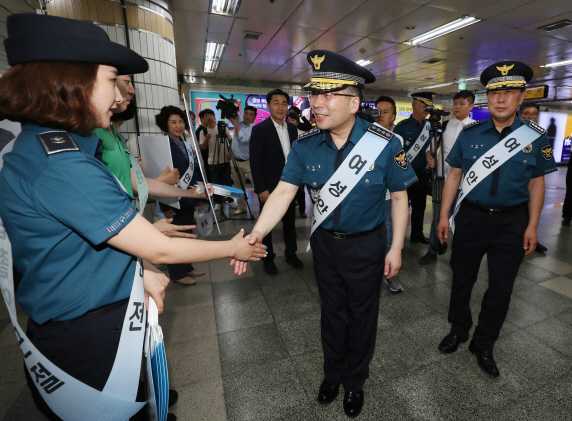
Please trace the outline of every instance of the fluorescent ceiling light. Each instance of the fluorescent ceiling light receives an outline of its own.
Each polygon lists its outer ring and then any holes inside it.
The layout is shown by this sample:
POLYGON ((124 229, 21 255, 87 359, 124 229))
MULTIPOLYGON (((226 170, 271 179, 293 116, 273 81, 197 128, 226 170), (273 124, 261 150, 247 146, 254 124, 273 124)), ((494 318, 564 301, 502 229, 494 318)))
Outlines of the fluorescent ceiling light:
POLYGON ((418 45, 423 43, 437 38, 457 30, 478 22, 482 20, 472 17, 466 16, 461 18, 442 26, 415 37, 410 40, 406 42, 406 44, 413 45, 418 45))
POLYGON ((469 78, 464 80, 464 82, 479 80, 481 79, 477 77, 473 77, 475 78, 469 78))
POLYGON ((547 64, 541 67, 549 68, 552 67, 558 67, 572 64, 572 60, 569 60, 565 61, 559 62, 547 64))
POLYGON ((216 72, 221 57, 225 46, 225 44, 220 44, 209 42, 207 42, 205 58, 204 72, 208 73, 212 73, 216 72))
POLYGON ((356 64, 363 66, 365 66, 372 63, 372 61, 366 60, 362 60, 364 59, 357 61, 356 60, 356 64))
POLYGON ((429 89, 448 86, 458 82, 449 82, 451 83, 446 83, 435 85, 419 88, 416 89, 418 90, 429 89))
POLYGON ((238 10, 240 4, 240 0, 212 0, 210 13, 227 16, 234 16, 238 10))

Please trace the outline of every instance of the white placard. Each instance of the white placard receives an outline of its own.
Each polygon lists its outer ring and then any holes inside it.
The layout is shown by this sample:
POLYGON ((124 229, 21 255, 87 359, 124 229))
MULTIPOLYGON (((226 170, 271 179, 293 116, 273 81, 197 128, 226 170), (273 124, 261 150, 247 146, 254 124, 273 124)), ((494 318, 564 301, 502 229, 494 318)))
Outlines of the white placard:
MULTIPOLYGON (((144 170, 146 178, 157 178, 167 167, 173 168, 173 164, 169 137, 165 135, 163 136, 139 136, 139 144, 140 154, 142 159, 141 164, 144 170)), ((160 202, 180 210, 179 198, 155 198, 160 202)))

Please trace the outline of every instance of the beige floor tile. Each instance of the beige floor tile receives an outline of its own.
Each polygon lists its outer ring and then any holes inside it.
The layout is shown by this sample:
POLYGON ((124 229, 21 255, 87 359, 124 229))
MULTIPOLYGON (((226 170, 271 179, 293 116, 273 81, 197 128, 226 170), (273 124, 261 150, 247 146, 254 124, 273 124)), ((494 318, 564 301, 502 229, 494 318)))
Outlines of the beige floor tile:
POLYGON ((213 307, 206 307, 181 312, 164 314, 159 317, 159 323, 162 328, 164 335, 165 344, 174 344, 211 336, 216 333, 216 325, 213 307))
POLYGON ((572 279, 567 278, 563 276, 546 281, 539 283, 543 286, 554 291, 570 298, 572 298, 572 279))
POLYGON ((247 271, 243 274, 239 276, 234 273, 234 266, 230 266, 230 259, 219 259, 221 260, 211 261, 210 266, 211 277, 214 283, 219 282, 223 282, 241 278, 247 278, 255 276, 255 275, 252 269, 252 261, 247 266, 247 271))
POLYGON ((550 256, 543 256, 529 260, 531 261, 528 262, 532 264, 559 275, 564 275, 572 272, 572 264, 561 261, 550 256))
POLYGON ((180 387, 209 379, 218 378, 222 377, 218 343, 218 338, 216 334, 215 335, 186 342, 166 346, 166 352, 168 360, 169 382, 170 387, 178 390, 180 387))

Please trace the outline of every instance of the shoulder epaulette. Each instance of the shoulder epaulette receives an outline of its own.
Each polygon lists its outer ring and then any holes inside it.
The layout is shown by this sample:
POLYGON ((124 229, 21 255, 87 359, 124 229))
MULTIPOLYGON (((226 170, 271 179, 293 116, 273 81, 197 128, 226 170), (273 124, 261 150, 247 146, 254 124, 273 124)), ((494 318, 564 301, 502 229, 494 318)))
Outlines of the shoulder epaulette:
POLYGON ((464 126, 463 129, 464 130, 466 130, 472 127, 474 127, 480 124, 484 121, 487 121, 485 120, 478 120, 480 121, 475 121, 464 126))
POLYGON ((528 126, 537 132, 542 135, 547 131, 532 120, 529 120, 525 122, 528 123, 528 126))
POLYGON ((375 124, 371 124, 368 128, 367 131, 385 139, 389 141, 391 140, 393 136, 393 132, 390 131, 379 125, 375 124))
POLYGON ((308 138, 321 133, 321 129, 318 127, 314 127, 314 128, 306 132, 299 135, 298 137, 298 141, 308 138))
POLYGON ((51 155, 63 152, 80 151, 78 146, 70 134, 66 131, 49 131, 47 132, 39 133, 36 135, 45 151, 48 156, 51 155))

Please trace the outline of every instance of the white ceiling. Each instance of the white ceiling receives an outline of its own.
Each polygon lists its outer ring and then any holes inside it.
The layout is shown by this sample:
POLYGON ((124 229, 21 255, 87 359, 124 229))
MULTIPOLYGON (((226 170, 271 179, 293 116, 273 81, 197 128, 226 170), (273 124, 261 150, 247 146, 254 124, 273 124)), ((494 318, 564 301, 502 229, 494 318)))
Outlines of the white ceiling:
MULTIPOLYGON (((354 60, 367 59, 374 62, 366 67, 376 75, 377 80, 372 88, 411 91, 419 88, 478 76, 488 65, 501 60, 517 60, 525 62, 533 68, 536 77, 531 84, 546 84, 553 87, 572 84, 572 65, 550 70, 538 66, 572 58, 572 26, 547 33, 536 28, 566 18, 572 20, 572 0, 274 0, 243 0, 236 18, 208 14, 210 0, 174 0, 174 25, 178 70, 180 74, 213 78, 304 83, 312 75, 305 54, 313 49, 329 49, 354 60), (408 39, 459 18, 465 15, 475 16, 483 21, 416 47, 404 44, 408 39), (217 74, 203 73, 204 56, 206 40, 227 44, 217 74), (259 40, 244 40, 244 31, 261 32, 259 40), (431 57, 445 60, 436 64, 422 63, 431 57)), ((434 90, 442 94, 456 92, 457 84, 434 90)), ((467 89, 481 89, 482 85, 477 81, 467 83, 467 89)))

